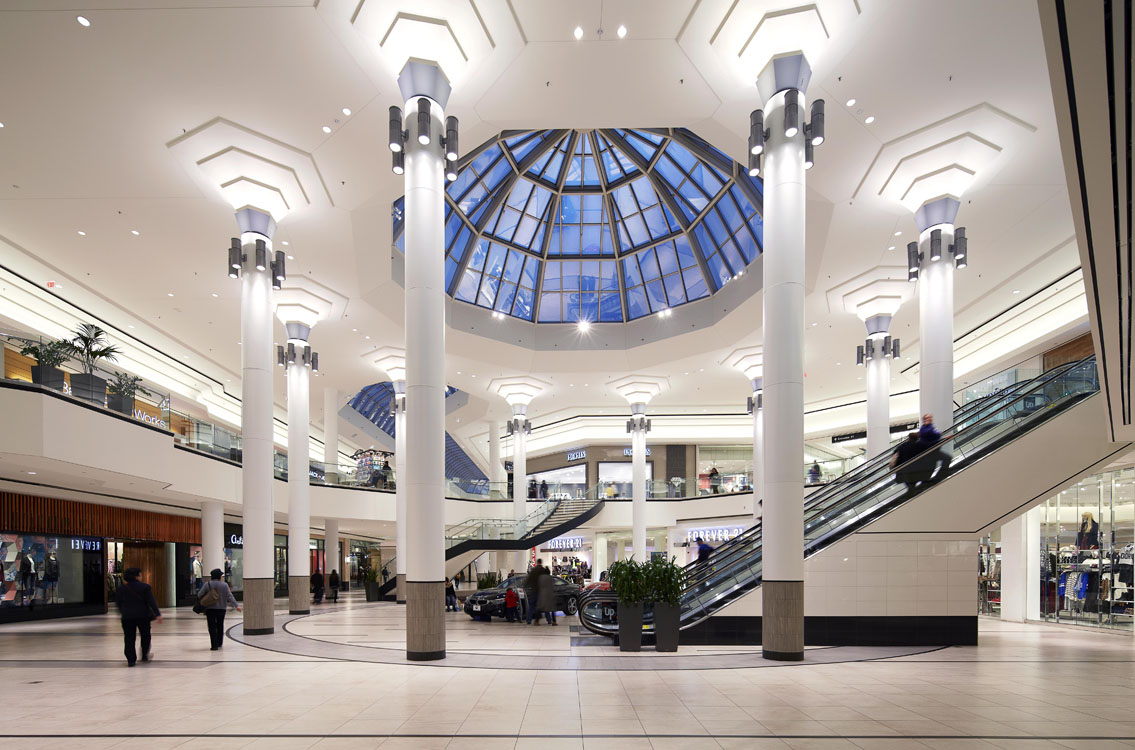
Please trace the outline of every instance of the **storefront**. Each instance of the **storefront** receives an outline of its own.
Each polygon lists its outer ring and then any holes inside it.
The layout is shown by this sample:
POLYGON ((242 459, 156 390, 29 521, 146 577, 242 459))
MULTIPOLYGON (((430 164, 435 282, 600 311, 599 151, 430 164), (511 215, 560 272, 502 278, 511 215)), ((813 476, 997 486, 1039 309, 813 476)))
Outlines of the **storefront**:
POLYGON ((366 573, 369 569, 379 571, 379 579, 381 583, 381 572, 383 561, 381 546, 380 542, 352 539, 348 543, 348 551, 345 564, 346 574, 343 578, 348 578, 361 587, 365 580, 366 573))
POLYGON ((645 555, 633 549, 632 534, 629 529, 607 532, 597 532, 592 553, 594 576, 597 581, 600 572, 607 570, 612 562, 633 557, 640 562, 658 555, 667 555, 669 535, 666 528, 648 528, 646 534, 646 546, 645 555))
POLYGON ((697 446, 697 494, 715 494, 751 491, 751 476, 753 457, 753 448, 751 444, 738 446, 697 446))
POLYGON ((590 535, 576 534, 569 534, 548 541, 538 549, 538 555, 552 571, 553 575, 559 575, 570 581, 581 585, 586 581, 591 579, 591 571, 593 559, 593 552, 590 535))
POLYGON ((679 523, 669 531, 670 547, 670 554, 681 566, 697 560, 698 538, 715 548, 744 532, 753 522, 750 516, 737 516, 728 518, 698 519, 690 519, 679 523))
POLYGON ((585 496, 589 487, 586 462, 571 466, 566 466, 554 469, 527 474, 528 497, 551 499, 567 499, 580 498, 585 496))
MULTIPOLYGON (((633 491, 632 479, 633 475, 633 467, 631 461, 621 461, 617 462, 601 462, 597 464, 598 474, 598 483, 600 490, 607 499, 624 498, 631 498, 633 491)), ((654 472, 654 462, 648 459, 646 465, 647 497, 656 496, 666 496, 665 494, 653 492, 654 472)))
POLYGON ((102 571, 105 542, 100 538, 3 531, 0 535, 0 559, 3 569, 3 576, 0 582, 0 622, 5 622, 52 617, 100 614, 106 610, 102 571))

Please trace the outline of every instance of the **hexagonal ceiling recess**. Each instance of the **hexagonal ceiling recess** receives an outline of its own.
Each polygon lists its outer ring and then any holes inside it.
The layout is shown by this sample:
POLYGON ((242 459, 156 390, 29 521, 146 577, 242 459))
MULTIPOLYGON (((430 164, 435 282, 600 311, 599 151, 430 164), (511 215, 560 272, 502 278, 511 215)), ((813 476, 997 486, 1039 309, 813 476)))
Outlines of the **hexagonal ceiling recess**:
MULTIPOLYGON (((762 252, 762 183, 725 154, 684 128, 504 131, 460 159, 457 179, 446 186, 445 240, 447 293, 454 299, 526 321, 542 323, 617 323, 629 321, 712 296, 744 271, 762 252)), ((394 243, 404 253, 403 197, 394 202, 394 243)))

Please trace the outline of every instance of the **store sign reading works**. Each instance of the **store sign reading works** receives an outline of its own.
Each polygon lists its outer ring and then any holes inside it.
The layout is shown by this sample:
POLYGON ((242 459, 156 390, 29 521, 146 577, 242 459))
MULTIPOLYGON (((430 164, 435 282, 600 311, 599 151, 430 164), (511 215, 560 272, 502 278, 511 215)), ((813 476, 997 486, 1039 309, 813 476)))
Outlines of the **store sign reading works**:
POLYGON ((699 538, 705 541, 721 542, 730 540, 743 532, 742 526, 733 526, 731 527, 695 528, 687 530, 687 542, 692 542, 699 538))

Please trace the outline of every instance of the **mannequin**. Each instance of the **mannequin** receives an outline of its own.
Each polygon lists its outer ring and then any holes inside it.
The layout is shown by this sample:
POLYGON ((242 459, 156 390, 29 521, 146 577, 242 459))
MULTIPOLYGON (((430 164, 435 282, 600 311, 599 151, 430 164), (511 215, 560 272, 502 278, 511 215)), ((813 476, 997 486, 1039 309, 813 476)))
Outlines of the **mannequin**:
POLYGON ((1082 521, 1077 535, 1076 544, 1077 548, 1082 549, 1096 549, 1099 545, 1099 527, 1091 512, 1085 511, 1081 515, 1082 521))
POLYGON ((51 603, 54 603, 56 588, 60 575, 59 561, 56 557, 55 551, 51 549, 43 565, 43 578, 47 592, 44 593, 49 595, 51 603))
POLYGON ((203 583, 203 566, 200 557, 200 552, 194 552, 192 564, 192 576, 194 580, 194 590, 198 592, 201 588, 203 583))

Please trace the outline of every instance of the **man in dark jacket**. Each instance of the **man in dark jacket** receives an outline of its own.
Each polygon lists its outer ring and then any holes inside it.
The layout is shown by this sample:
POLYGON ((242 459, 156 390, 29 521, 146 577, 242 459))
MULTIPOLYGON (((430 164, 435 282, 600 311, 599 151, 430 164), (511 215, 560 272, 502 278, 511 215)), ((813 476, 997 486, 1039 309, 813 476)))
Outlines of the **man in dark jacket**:
POLYGON ((524 587, 526 593, 527 605, 525 618, 527 624, 534 624, 539 625, 540 610, 539 605, 539 580, 542 575, 548 574, 548 569, 543 566, 542 559, 537 559, 535 566, 530 570, 525 580, 524 587))
POLYGON ((932 414, 928 413, 922 416, 922 423, 918 433, 918 443, 919 453, 926 453, 917 463, 919 467, 919 480, 923 482, 935 482, 943 480, 949 472, 952 456, 941 447, 937 447, 941 440, 952 436, 943 434, 934 426, 932 414))
POLYGON ((916 489, 918 481, 918 469, 913 466, 903 466, 920 453, 923 449, 920 445, 918 432, 910 432, 905 441, 899 444, 893 453, 890 463, 891 468, 897 468, 896 481, 905 484, 911 493, 916 489))
POLYGON ((137 660, 135 644, 137 633, 141 635, 142 662, 150 661, 151 655, 151 620, 163 621, 151 588, 148 584, 137 580, 141 573, 141 569, 135 567, 124 570, 123 583, 116 590, 115 599, 120 612, 124 636, 124 654, 130 667, 134 667, 137 660))

